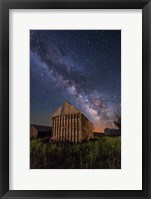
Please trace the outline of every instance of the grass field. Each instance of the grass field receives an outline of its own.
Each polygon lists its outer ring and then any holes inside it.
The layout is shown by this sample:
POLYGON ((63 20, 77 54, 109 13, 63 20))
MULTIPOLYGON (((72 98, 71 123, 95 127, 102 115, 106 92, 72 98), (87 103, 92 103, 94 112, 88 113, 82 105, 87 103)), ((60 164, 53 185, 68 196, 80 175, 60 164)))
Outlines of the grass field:
POLYGON ((120 136, 114 137, 109 137, 105 136, 88 142, 82 143, 50 143, 49 144, 48 139, 43 139, 31 140, 30 147, 30 168, 33 169, 120 169, 121 167, 121 138, 120 136))

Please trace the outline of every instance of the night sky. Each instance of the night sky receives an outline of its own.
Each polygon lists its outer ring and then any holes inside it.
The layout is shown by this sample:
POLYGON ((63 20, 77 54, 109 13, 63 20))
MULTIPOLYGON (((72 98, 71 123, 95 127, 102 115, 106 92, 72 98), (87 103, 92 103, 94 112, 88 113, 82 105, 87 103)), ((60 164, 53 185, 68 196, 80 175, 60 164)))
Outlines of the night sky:
POLYGON ((53 112, 62 104, 64 100, 68 101, 85 114, 85 115, 94 125, 96 131, 103 131, 105 127, 116 128, 113 123, 116 118, 116 114, 120 114, 121 102, 121 30, 31 30, 30 33, 30 117, 31 123, 47 125, 51 125, 50 118, 53 112))

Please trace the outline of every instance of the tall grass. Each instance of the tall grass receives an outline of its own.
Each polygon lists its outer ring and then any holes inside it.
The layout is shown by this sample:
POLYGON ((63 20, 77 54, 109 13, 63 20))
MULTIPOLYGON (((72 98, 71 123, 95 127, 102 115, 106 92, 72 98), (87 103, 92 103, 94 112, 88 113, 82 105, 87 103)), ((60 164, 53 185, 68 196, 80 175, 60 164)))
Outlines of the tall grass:
POLYGON ((102 137, 94 141, 91 141, 83 143, 49 143, 47 139, 45 139, 31 140, 30 147, 30 168, 33 169, 119 169, 121 166, 121 138, 119 137, 102 137))

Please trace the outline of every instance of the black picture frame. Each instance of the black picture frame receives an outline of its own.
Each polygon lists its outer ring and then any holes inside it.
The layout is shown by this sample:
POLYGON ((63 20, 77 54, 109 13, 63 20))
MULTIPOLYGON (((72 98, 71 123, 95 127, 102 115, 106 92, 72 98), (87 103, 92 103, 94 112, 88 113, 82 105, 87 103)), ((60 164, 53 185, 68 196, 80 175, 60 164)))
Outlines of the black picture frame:
POLYGON ((1 198, 75 198, 103 198, 119 198, 123 199, 128 198, 136 198, 147 199, 151 198, 151 167, 150 169, 151 161, 151 129, 149 121, 150 118, 151 108, 150 104, 151 100, 151 92, 149 92, 151 88, 151 71, 150 66, 151 60, 150 56, 151 40, 151 4, 150 0, 0 0, 0 15, 1 13, 0 22, 0 44, 2 44, 0 50, 0 82, 0 129, 0 194, 1 198), (142 169, 143 167, 142 174, 143 172, 142 181, 142 190, 114 190, 116 191, 108 190, 96 190, 98 191, 90 190, 73 191, 65 190, 63 191, 59 190, 33 191, 26 190, 22 191, 14 190, 9 190, 9 9, 93 9, 142 9, 142 52, 142 70, 143 86, 142 84, 143 102, 143 114, 142 145, 143 149, 142 154, 142 169))

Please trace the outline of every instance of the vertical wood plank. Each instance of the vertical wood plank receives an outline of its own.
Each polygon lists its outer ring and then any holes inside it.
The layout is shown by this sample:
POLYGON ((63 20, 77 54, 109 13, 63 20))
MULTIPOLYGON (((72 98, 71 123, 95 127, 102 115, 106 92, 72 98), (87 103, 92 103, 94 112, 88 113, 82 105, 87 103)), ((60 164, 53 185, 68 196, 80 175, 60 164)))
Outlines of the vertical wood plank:
POLYGON ((82 141, 82 114, 79 114, 79 141, 82 141))

